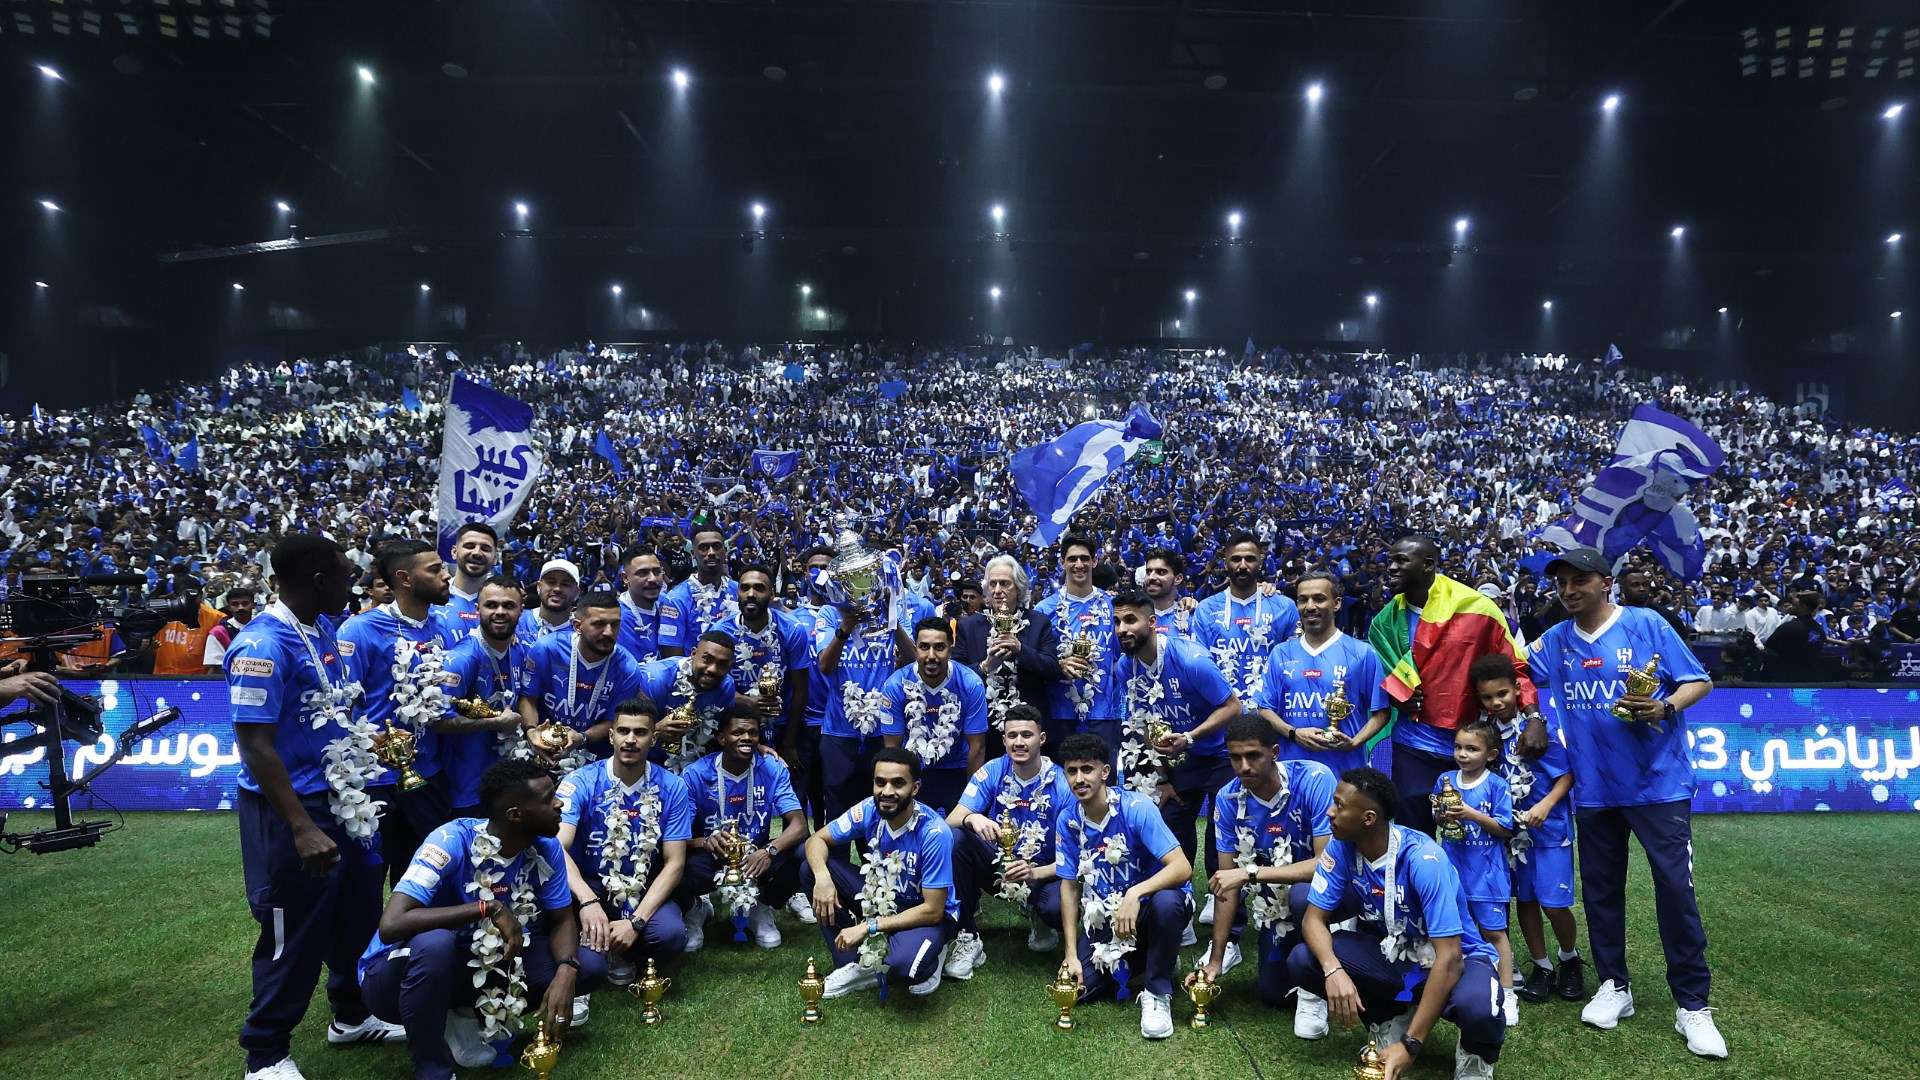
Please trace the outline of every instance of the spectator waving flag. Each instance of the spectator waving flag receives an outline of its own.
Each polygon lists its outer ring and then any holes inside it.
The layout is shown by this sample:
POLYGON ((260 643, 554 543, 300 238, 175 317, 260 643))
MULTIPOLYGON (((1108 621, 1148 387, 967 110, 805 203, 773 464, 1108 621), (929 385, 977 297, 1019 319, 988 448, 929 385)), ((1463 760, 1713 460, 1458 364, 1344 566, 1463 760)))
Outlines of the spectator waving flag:
POLYGON ((421 400, 411 387, 407 387, 403 389, 401 407, 409 412, 418 413, 424 411, 424 406, 421 400))
POLYGON ((172 450, 164 436, 150 425, 142 423, 139 429, 140 436, 151 458, 162 461, 169 460, 174 456, 172 450))
POLYGON ((447 398, 436 505, 440 549, 449 553, 455 530, 469 521, 484 521, 504 535, 544 471, 544 453, 534 438, 532 406, 455 373, 447 398))
POLYGON ((628 473, 613 442, 605 430, 601 430, 597 435, 593 444, 593 452, 608 463, 616 479, 624 479, 628 473))
POLYGON ((1889 504, 1904 496, 1911 494, 1910 488, 1904 481, 1897 477, 1889 480, 1878 488, 1876 492, 1876 500, 1882 504, 1889 504))
POLYGON ((183 445, 178 450, 174 459, 177 466, 182 470, 187 472, 198 473, 201 469, 200 447, 197 432, 183 445))
POLYGON ((1149 441, 1160 437, 1164 427, 1141 405, 1136 405, 1124 420, 1095 420, 1078 424, 1054 440, 1018 451, 1009 465, 1016 484, 1039 519, 1028 541, 1039 546, 1052 546, 1065 531, 1074 514, 1090 501, 1105 481, 1114 474, 1149 441))
POLYGON ((790 475, 797 469, 799 462, 799 451, 757 448, 752 452, 750 466, 751 470, 774 480, 782 479, 790 475))
POLYGON ((1576 502, 1571 515, 1540 532, 1540 539, 1564 549, 1593 546, 1617 567, 1631 549, 1646 543, 1663 566, 1686 581, 1699 578, 1706 554, 1695 516, 1680 502, 1691 484, 1709 476, 1725 461, 1722 449, 1700 429, 1649 404, 1638 407, 1619 437, 1613 462, 1597 474, 1576 502))
POLYGON ((1623 354, 1618 350, 1617 345, 1610 343, 1604 357, 1604 362, 1606 366, 1617 366, 1623 362, 1623 354))

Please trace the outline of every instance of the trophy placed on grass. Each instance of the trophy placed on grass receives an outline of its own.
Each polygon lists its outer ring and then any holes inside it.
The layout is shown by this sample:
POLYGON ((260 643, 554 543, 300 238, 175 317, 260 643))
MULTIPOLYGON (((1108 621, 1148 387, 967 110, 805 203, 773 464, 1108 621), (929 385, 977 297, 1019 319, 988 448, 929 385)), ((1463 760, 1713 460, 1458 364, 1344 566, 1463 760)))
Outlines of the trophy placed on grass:
POLYGON ((417 757, 417 743, 415 735, 410 731, 393 727, 390 720, 386 729, 374 736, 373 747, 376 758, 384 765, 400 772, 399 787, 402 792, 410 792, 425 786, 428 781, 414 770, 413 765, 417 757))
POLYGON ((1067 966, 1063 961, 1056 978, 1047 985, 1048 994, 1060 1013, 1053 1026, 1056 1031, 1072 1031, 1076 1025, 1071 1015, 1072 1009, 1077 1002, 1080 991, 1079 985, 1070 974, 1067 966))
POLYGON ((1189 1025, 1196 1030, 1206 1030, 1212 1024, 1208 1009, 1222 995, 1222 987, 1208 976, 1202 965, 1189 975, 1184 983, 1184 990, 1196 1009, 1189 1025))
POLYGON ((824 993, 824 981, 818 973, 814 960, 810 957, 807 962, 803 978, 799 980, 798 987, 803 1003, 802 1022, 808 1024, 818 1023, 824 1018, 819 1006, 824 993))
MULTIPOLYGON (((1661 656, 1656 652, 1639 668, 1628 667, 1625 678, 1625 691, 1628 696, 1647 698, 1659 690, 1658 666, 1661 656)), ((1611 714, 1620 720, 1631 723, 1639 719, 1619 700, 1610 707, 1611 714)), ((1657 731, 1661 726, 1658 720, 1650 722, 1657 731)))
POLYGON ((644 977, 634 982, 628 989, 643 1001, 642 1023, 648 1025, 658 1025, 664 1017, 658 1005, 672 981, 658 974, 655 960, 648 958, 644 977))
POLYGON ((524 1048, 519 1061, 524 1068, 535 1073, 538 1080, 549 1080, 556 1066, 561 1047, 559 1040, 550 1040, 547 1024, 543 1018, 539 1024, 535 1040, 524 1048))
MULTIPOLYGON (((1450 778, 1443 778, 1441 791, 1434 799, 1437 812, 1450 814, 1464 807, 1464 798, 1454 786, 1450 778)), ((1446 841, 1464 841, 1467 837, 1465 824, 1457 820, 1449 820, 1438 825, 1437 832, 1439 839, 1446 841)))
POLYGON ((1377 1046, 1371 1039, 1362 1049, 1352 1072, 1353 1080, 1385 1080, 1385 1068, 1377 1046))

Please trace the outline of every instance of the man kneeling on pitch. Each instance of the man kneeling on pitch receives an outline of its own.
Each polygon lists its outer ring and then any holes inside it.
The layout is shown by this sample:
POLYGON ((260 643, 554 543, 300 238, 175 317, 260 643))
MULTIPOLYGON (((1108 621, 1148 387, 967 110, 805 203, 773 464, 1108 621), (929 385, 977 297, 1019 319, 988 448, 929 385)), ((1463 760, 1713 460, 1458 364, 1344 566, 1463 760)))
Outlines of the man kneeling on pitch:
POLYGON ((953 879, 953 836, 938 813, 918 801, 921 763, 916 753, 900 747, 884 747, 876 753, 872 768, 872 794, 807 839, 802 884, 811 896, 819 925, 836 967, 826 979, 824 997, 834 998, 882 983, 905 983, 912 994, 924 996, 937 989, 957 927, 959 906, 953 879), (864 862, 860 870, 831 850, 857 841, 864 862))
POLYGON ((588 993, 605 972, 601 955, 579 947, 580 934, 557 835, 561 818, 554 782, 545 769, 529 761, 507 760, 492 765, 482 776, 478 795, 488 818, 459 818, 435 830, 419 848, 388 901, 377 932, 358 963, 364 1000, 377 1017, 404 1025, 416 1080, 445 1080, 457 1063, 470 1068, 491 1064, 497 1055, 488 1042, 515 1034, 515 1014, 537 1000, 539 1017, 556 1033, 570 1022, 574 995, 588 993), (514 977, 524 980, 526 999, 513 1000, 514 977), (482 985, 476 987, 470 957, 479 959, 482 985))
POLYGON ((1449 1019, 1460 1029, 1455 1055, 1455 1080, 1490 1079, 1506 1033, 1497 953, 1480 935, 1472 920, 1463 882, 1436 840, 1392 821, 1399 794, 1388 776, 1366 767, 1346 771, 1334 793, 1330 815, 1333 839, 1319 857, 1301 929, 1303 939, 1287 960, 1297 985, 1326 999, 1331 1017, 1345 1028, 1364 1019, 1380 1054, 1387 1080, 1403 1075, 1412 1065, 1438 1019, 1449 1019), (1357 915, 1357 929, 1332 932, 1329 924, 1357 915))

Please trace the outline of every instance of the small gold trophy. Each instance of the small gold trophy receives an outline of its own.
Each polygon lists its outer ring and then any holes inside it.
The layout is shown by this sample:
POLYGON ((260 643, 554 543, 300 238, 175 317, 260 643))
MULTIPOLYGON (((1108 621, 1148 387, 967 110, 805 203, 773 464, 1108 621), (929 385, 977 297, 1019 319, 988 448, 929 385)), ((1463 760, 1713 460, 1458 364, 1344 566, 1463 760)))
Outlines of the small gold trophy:
POLYGON ((674 755, 683 755, 686 751, 686 739, 691 733, 691 729, 696 720, 696 713, 693 703, 690 701, 669 711, 662 717, 660 722, 663 726, 669 723, 685 723, 688 727, 669 749, 674 755))
POLYGON ((546 1020, 539 1023, 535 1040, 524 1048, 519 1060, 524 1068, 535 1073, 538 1080, 549 1080, 556 1066, 561 1047, 559 1040, 550 1040, 546 1020))
POLYGON ((770 701, 777 701, 783 679, 783 672, 776 666, 770 663, 761 668, 756 678, 756 692, 763 702, 770 701))
POLYGON ((1071 1010, 1077 1002, 1080 991, 1078 984, 1070 975, 1067 965, 1063 962, 1055 979, 1047 985, 1047 990, 1052 1001, 1059 1011, 1059 1015, 1054 1025, 1056 1031, 1072 1031, 1076 1025, 1071 1015, 1071 1010))
POLYGON ((500 713, 486 698, 475 696, 467 698, 456 699, 451 703, 456 712, 463 717, 473 719, 489 719, 500 713))
POLYGON ((1188 976, 1184 985, 1185 992, 1196 1008, 1189 1025, 1196 1030, 1205 1030, 1210 1027, 1211 1021, 1208 1009, 1222 994, 1222 988, 1208 976, 1204 966, 1197 969, 1188 976))
POLYGON ((819 1023, 824 1017, 818 1005, 824 993, 824 981, 818 973, 814 959, 810 957, 807 962, 803 977, 798 984, 799 992, 804 1004, 801 1021, 806 1024, 819 1023))
POLYGON ((571 738, 571 729, 555 719, 529 729, 526 736, 529 744, 536 753, 549 762, 555 761, 564 752, 571 738))
POLYGON ((1384 1080, 1385 1070, 1378 1048, 1374 1042, 1370 1040, 1361 1051, 1352 1073, 1354 1080, 1384 1080))
POLYGON ((1018 621, 1018 614, 1009 601, 996 606, 990 613, 994 634, 997 638, 1015 635, 1018 621))
MULTIPOLYGON (((1626 694, 1632 696, 1649 697, 1659 689, 1658 664, 1661 658, 1659 654, 1655 652, 1645 664, 1638 668, 1627 667, 1625 685, 1626 694)), ((1636 716, 1617 700, 1609 711, 1617 718, 1626 722, 1635 722, 1636 716)), ((1656 720, 1654 724, 1656 730, 1660 725, 1656 720)))
POLYGON ((736 823, 729 820, 722 829, 712 834, 710 841, 722 859, 725 867, 721 882, 722 886, 738 886, 745 883, 742 867, 747 846, 745 840, 737 831, 736 823))
MULTIPOLYGON (((1156 717, 1148 722, 1147 729, 1147 736, 1148 742, 1157 748, 1158 744, 1176 734, 1169 724, 1156 717)), ((1187 755, 1184 751, 1167 757, 1167 764, 1176 765, 1184 761, 1187 755)))
POLYGON ((643 1000, 642 1024, 658 1025, 663 1019, 659 1003, 670 984, 671 980, 658 974, 655 961, 649 958, 644 977, 630 985, 630 992, 643 1000))
POLYGON ((1090 660, 1094 649, 1094 641, 1085 630, 1080 630, 1071 641, 1071 654, 1075 659, 1090 660))
MULTIPOLYGON (((1464 806, 1464 799, 1448 778, 1443 778, 1441 793, 1435 797, 1437 811, 1450 813, 1464 806)), ((1450 821, 1439 825, 1437 830, 1439 838, 1444 841, 1464 841, 1467 837, 1464 823, 1457 821, 1450 821)))
POLYGON ((1338 682, 1325 703, 1326 728, 1329 734, 1337 734, 1341 724, 1352 714, 1352 704, 1344 693, 1344 685, 1338 682))
POLYGON ((1000 860, 1002 869, 1013 861, 1018 835, 1017 827, 1010 807, 1005 807, 998 821, 1000 860))
POLYGON ((413 791, 425 786, 428 781, 413 769, 417 754, 416 738, 412 732, 393 727, 390 720, 386 730, 375 736, 373 749, 378 760, 385 765, 400 772, 399 786, 402 791, 413 791))

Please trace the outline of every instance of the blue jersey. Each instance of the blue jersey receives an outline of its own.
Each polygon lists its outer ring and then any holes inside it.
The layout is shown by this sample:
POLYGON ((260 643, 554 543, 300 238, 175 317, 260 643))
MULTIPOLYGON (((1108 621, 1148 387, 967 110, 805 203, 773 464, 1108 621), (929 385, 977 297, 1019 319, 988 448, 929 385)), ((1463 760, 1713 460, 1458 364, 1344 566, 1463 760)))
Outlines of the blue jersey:
MULTIPOLYGON (((1106 792, 1108 812, 1100 823, 1089 822, 1077 800, 1069 803, 1056 817, 1056 868, 1059 879, 1079 881, 1083 890, 1102 896, 1123 892, 1159 873, 1163 859, 1180 845, 1151 800, 1137 792, 1109 787, 1106 792), (1089 876, 1082 876, 1082 853, 1086 853, 1089 876)), ((1191 897, 1191 879, 1178 886, 1182 893, 1191 897)))
MULTIPOLYGON (((869 619, 843 643, 835 671, 822 674, 819 688, 823 690, 822 735, 856 739, 863 736, 847 709, 856 696, 855 716, 870 718, 873 726, 867 734, 878 737, 886 712, 883 687, 897 669, 894 634, 880 620, 869 619)), ((816 660, 830 645, 841 621, 838 608, 824 607, 819 610, 814 635, 816 660)), ((910 638, 914 617, 903 611, 898 625, 910 638)))
POLYGON ((863 861, 898 853, 903 861, 896 898, 897 911, 921 905, 924 889, 937 888, 946 890, 945 913, 948 918, 958 919, 960 906, 953 878, 953 839, 951 831, 939 814, 917 801, 912 804, 912 816, 904 828, 897 831, 881 817, 871 796, 842 814, 828 825, 830 839, 834 844, 858 843, 863 861))
MULTIPOLYGON (((1204 721, 1235 693, 1206 651, 1194 641, 1173 636, 1158 640, 1159 657, 1156 669, 1146 669, 1130 655, 1121 655, 1114 667, 1116 685, 1121 689, 1129 709, 1143 707, 1144 700, 1134 700, 1144 693, 1144 687, 1158 680, 1163 697, 1150 708, 1176 733, 1190 733, 1204 721), (1141 690, 1134 687, 1135 678, 1141 679, 1141 690)), ((1196 741, 1189 752, 1195 756, 1221 757, 1225 755, 1224 725, 1196 741)))
MULTIPOLYGON (((272 725, 275 729, 274 744, 297 794, 310 795, 328 792, 324 755, 327 744, 344 737, 358 691, 340 654, 331 621, 322 616, 313 627, 302 627, 284 604, 275 602, 236 633, 223 659, 232 724, 272 725)), ((241 789, 259 794, 261 788, 243 760, 237 782, 241 789)))
POLYGON ((635 660, 642 663, 655 659, 658 654, 658 628, 660 609, 658 602, 652 608, 644 608, 637 604, 629 593, 621 593, 620 598, 621 620, 617 643, 635 660))
MULTIPOLYGON (((768 611, 768 621, 758 633, 746 629, 739 618, 727 619, 714 628, 729 634, 736 640, 735 661, 732 676, 737 689, 754 691, 763 672, 771 668, 780 672, 780 698, 785 701, 786 676, 794 672, 813 672, 815 662, 811 620, 777 609, 768 611)), ((776 720, 768 728, 777 727, 780 721, 776 720)))
POLYGON ((787 766, 774 754, 756 753, 746 776, 725 772, 722 753, 713 752, 689 764, 680 774, 693 802, 695 836, 706 836, 718 831, 723 820, 734 823, 736 832, 757 848, 779 832, 778 826, 785 814, 801 809, 787 766))
POLYGON ((949 703, 958 708, 952 740, 939 759, 921 762, 923 769, 965 769, 968 762, 969 736, 984 735, 988 728, 984 683, 981 676, 963 664, 949 663, 949 676, 938 687, 929 687, 920 679, 918 665, 911 664, 893 673, 882 688, 889 707, 880 729, 883 735, 902 736, 906 747, 925 756, 923 742, 939 724, 939 710, 949 703), (914 731, 908 731, 907 705, 916 691, 909 690, 915 688, 925 711, 914 731))
MULTIPOLYGON (((1525 724, 1518 722, 1502 727, 1503 743, 1497 770, 1508 783, 1511 802, 1516 815, 1537 805, 1547 794, 1558 779, 1570 771, 1567 751, 1558 724, 1548 719, 1548 747, 1540 757, 1529 760, 1519 754, 1518 741, 1525 724)), ((1540 826, 1527 830, 1531 844, 1543 847, 1563 847, 1572 845, 1571 798, 1562 798, 1550 810, 1540 826)))
MULTIPOLYGON (((582 873, 597 880, 612 869, 624 873, 641 872, 630 854, 624 867, 602 867, 607 818, 614 813, 623 813, 630 821, 638 815, 649 792, 658 798, 660 842, 685 841, 692 838, 693 805, 683 778, 649 761, 642 776, 630 786, 613 776, 610 759, 590 763, 566 776, 555 791, 562 806, 562 823, 574 826, 574 838, 569 851, 582 873)), ((656 848, 654 864, 662 857, 656 848)))
POLYGON ((1537 641, 1538 655, 1530 655, 1529 664, 1542 691, 1542 709, 1558 720, 1575 778, 1573 794, 1581 807, 1625 807, 1692 799, 1695 785, 1684 720, 1679 714, 1656 729, 1649 723, 1619 721, 1608 710, 1625 692, 1627 669, 1637 669, 1659 654, 1657 699, 1667 697, 1679 683, 1708 680, 1708 675, 1687 646, 1664 619, 1649 609, 1620 606, 1595 635, 1585 635, 1571 618, 1548 629, 1537 641))
POLYGON ((805 629, 808 636, 810 658, 813 662, 809 672, 809 690, 805 713, 805 722, 808 727, 819 729, 823 723, 829 691, 826 676, 820 672, 817 661, 817 652, 820 645, 818 634, 821 623, 821 608, 804 602, 792 613, 797 623, 805 629))
POLYGON ((1021 781, 1010 758, 1003 756, 986 763, 971 776, 957 804, 967 813, 980 813, 999 822, 1003 813, 1010 811, 1016 828, 1024 836, 1032 836, 1040 842, 1029 862, 1041 867, 1053 861, 1055 849, 1054 825, 1061 811, 1075 803, 1063 770, 1044 756, 1040 760, 1039 769, 1031 779, 1021 781))
MULTIPOLYGON (((1091 638, 1093 671, 1085 683, 1092 693, 1086 718, 1090 720, 1109 720, 1118 718, 1124 714, 1124 689, 1115 681, 1111 659, 1116 652, 1111 594, 1096 588, 1083 598, 1074 598, 1062 590, 1047 597, 1034 608, 1036 616, 1052 622, 1061 642, 1069 642, 1084 633, 1091 638)), ((1047 691, 1054 720, 1078 719, 1078 714, 1067 680, 1050 683, 1047 691)))
MULTIPOLYGON (((656 706, 661 716, 691 701, 697 714, 695 725, 711 722, 717 732, 720 719, 733 705, 736 697, 735 683, 731 675, 724 676, 715 689, 695 692, 691 697, 676 690, 683 669, 692 663, 688 657, 664 657, 638 666, 638 686, 656 706)), ((658 761, 671 761, 671 768, 679 769, 706 751, 695 743, 691 734, 684 745, 685 756, 677 758, 657 739, 649 756, 658 761)))
MULTIPOLYGON (((447 656, 446 669, 454 680, 448 688, 449 701, 448 716, 456 715, 451 703, 459 699, 481 698, 503 713, 514 712, 518 700, 520 675, 529 648, 515 637, 503 653, 495 653, 480 634, 474 633, 460 642, 447 656)), ((456 808, 478 806, 479 776, 499 758, 500 733, 484 731, 440 736, 443 766, 448 782, 451 805, 456 808)))
POLYGON ((1170 636, 1192 637, 1194 613, 1187 610, 1180 601, 1176 600, 1175 605, 1164 611, 1155 611, 1155 631, 1163 636, 1170 636))
POLYGON ((721 622, 738 615, 738 583, 724 577, 717 586, 710 588, 700 586, 697 576, 687 578, 664 595, 658 607, 659 615, 657 637, 659 647, 677 647, 689 653, 700 636, 721 622))
MULTIPOLYGON (((537 837, 532 845, 508 859, 489 897, 479 897, 474 884, 475 873, 472 852, 474 834, 488 824, 484 818, 457 818, 435 829, 417 850, 393 892, 411 897, 423 907, 456 907, 491 898, 510 908, 513 889, 523 881, 532 884, 539 909, 550 912, 569 908, 573 902, 562 850, 557 840, 549 837, 537 837)), ((358 977, 363 980, 377 962, 402 943, 386 941, 376 932, 357 963, 358 977)))
POLYGON ((448 601, 444 604, 432 606, 432 613, 463 633, 478 629, 480 620, 477 605, 477 594, 469 595, 461 593, 458 588, 450 585, 448 601))
POLYGON ((1249 698, 1261 684, 1269 655, 1280 644, 1292 637, 1298 625, 1298 607, 1291 599, 1277 592, 1269 597, 1257 593, 1245 601, 1234 598, 1227 590, 1201 600, 1193 615, 1193 636, 1210 654, 1237 693, 1249 698))
POLYGON ((538 642, 555 635, 570 636, 574 630, 570 619, 556 625, 550 624, 540 617, 537 610, 529 609, 522 612, 516 631, 519 637, 528 642, 538 642))
MULTIPOLYGON (((1388 708, 1391 700, 1384 689, 1378 656, 1367 642, 1338 631, 1317 651, 1308 646, 1303 637, 1294 637, 1274 648, 1252 704, 1271 710, 1295 727, 1322 728, 1327 727, 1326 702, 1338 685, 1353 708, 1338 729, 1351 738, 1365 727, 1374 711, 1388 708)), ((1329 767, 1336 776, 1366 763, 1364 747, 1343 751, 1308 751, 1290 740, 1279 747, 1283 758, 1315 760, 1329 767)))
MULTIPOLYGON (((1466 838, 1458 841, 1446 841, 1441 844, 1462 880, 1469 900, 1503 902, 1512 897, 1508 857, 1508 840, 1490 835, 1478 821, 1462 820, 1466 838)), ((1449 770, 1436 780, 1432 794, 1439 794, 1443 784, 1451 782, 1467 806, 1487 815, 1511 833, 1514 818, 1509 789, 1504 779, 1492 770, 1484 772, 1479 782, 1470 787, 1463 783, 1457 770, 1449 770)))
POLYGON ((581 733, 600 723, 612 721, 613 710, 642 687, 638 664, 618 646, 604 659, 591 663, 580 654, 577 637, 573 634, 550 635, 531 645, 522 666, 520 694, 535 700, 541 721, 557 721, 581 733))
POLYGON ((1328 814, 1337 780, 1333 772, 1319 762, 1298 760, 1276 762, 1284 783, 1270 803, 1247 791, 1237 777, 1222 787, 1214 801, 1215 842, 1217 851, 1230 856, 1240 851, 1243 828, 1253 850, 1262 856, 1261 865, 1283 866, 1312 858, 1314 839, 1332 834, 1328 814))
MULTIPOLYGON (((441 716, 423 717, 414 725, 397 715, 392 699, 397 671, 404 668, 410 677, 437 652, 444 666, 445 652, 457 645, 464 633, 429 612, 426 619, 418 621, 407 618, 389 603, 349 620, 339 635, 340 651, 363 689, 363 718, 377 728, 414 729, 417 753, 412 768, 422 777, 433 777, 441 771, 440 737, 426 726, 441 716)), ((397 774, 390 768, 369 786, 397 783, 397 774)), ((440 681, 443 691, 452 680, 443 670, 440 681)))
MULTIPOLYGON (((1400 838, 1401 845, 1395 867, 1396 919, 1404 928, 1403 937, 1432 938, 1458 937, 1464 959, 1477 959, 1491 966, 1498 964, 1498 952, 1484 940, 1469 916, 1468 898, 1460 877, 1437 841, 1404 825, 1389 826, 1400 838)), ((1309 902, 1326 912, 1337 911, 1347 899, 1359 905, 1359 920, 1385 932, 1385 857, 1377 865, 1367 860, 1353 844, 1334 838, 1320 856, 1309 892, 1309 902)))

